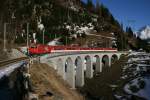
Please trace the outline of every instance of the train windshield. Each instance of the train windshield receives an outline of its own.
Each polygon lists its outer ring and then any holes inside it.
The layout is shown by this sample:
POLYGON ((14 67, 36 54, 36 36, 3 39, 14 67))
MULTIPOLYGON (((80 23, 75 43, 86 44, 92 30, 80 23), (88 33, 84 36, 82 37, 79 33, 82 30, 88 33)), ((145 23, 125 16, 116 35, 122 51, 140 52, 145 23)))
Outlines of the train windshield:
POLYGON ((37 48, 37 46, 31 46, 31 48, 37 48))

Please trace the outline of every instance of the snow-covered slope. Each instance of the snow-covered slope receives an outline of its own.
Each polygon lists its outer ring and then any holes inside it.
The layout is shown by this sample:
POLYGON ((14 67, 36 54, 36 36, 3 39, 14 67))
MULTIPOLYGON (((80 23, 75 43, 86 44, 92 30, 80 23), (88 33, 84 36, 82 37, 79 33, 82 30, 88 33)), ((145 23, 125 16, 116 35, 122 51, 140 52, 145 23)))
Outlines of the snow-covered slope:
POLYGON ((150 26, 146 26, 142 28, 137 32, 137 34, 140 38, 145 40, 150 39, 150 26))

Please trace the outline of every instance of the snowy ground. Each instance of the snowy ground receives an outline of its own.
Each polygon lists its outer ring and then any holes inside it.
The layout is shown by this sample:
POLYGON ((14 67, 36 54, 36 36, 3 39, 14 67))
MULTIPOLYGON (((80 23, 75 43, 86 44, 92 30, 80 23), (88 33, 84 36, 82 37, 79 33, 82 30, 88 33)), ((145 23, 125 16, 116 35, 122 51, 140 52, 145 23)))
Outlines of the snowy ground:
POLYGON ((148 100, 150 100, 150 77, 148 77, 140 78, 142 77, 138 78, 137 78, 131 81, 130 83, 126 84, 124 88, 125 92, 128 92, 126 93, 130 94, 142 97, 148 100), (142 89, 141 90, 138 83, 139 81, 139 79, 143 80, 145 83, 146 84, 144 88, 142 89), (136 92, 135 93, 131 91, 130 86, 136 86, 139 90, 136 92))
POLYGON ((27 52, 27 47, 25 45, 24 47, 20 47, 20 49, 25 55, 27 52))
POLYGON ((128 58, 129 57, 128 61, 124 67, 122 68, 123 72, 122 78, 128 77, 127 78, 131 77, 135 77, 140 76, 142 75, 140 74, 145 72, 145 74, 150 67, 150 63, 148 62, 150 62, 150 58, 149 54, 142 52, 134 52, 130 54, 129 54, 128 58))
POLYGON ((148 100, 150 100, 150 55, 149 53, 141 52, 131 52, 128 56, 128 60, 124 66, 122 68, 122 76, 120 78, 121 81, 126 80, 130 81, 124 85, 123 90, 128 94, 120 95, 115 94, 114 96, 119 99, 117 100, 122 100, 122 98, 124 98, 131 99, 131 95, 132 95, 144 98, 148 100))
POLYGON ((129 94, 135 95, 141 97, 143 97, 149 100, 150 100, 150 95, 148 95, 150 92, 150 77, 146 77, 144 76, 150 73, 147 72, 150 67, 150 63, 149 65, 150 59, 150 54, 142 52, 134 52, 130 54, 129 55, 128 63, 123 69, 125 73, 124 72, 124 77, 125 75, 127 79, 128 78, 131 77, 131 78, 135 78, 136 79, 134 79, 130 82, 126 84, 124 88, 125 92, 127 92, 129 94), (143 80, 145 83, 146 84, 144 88, 142 89, 139 88, 139 83, 138 85, 139 79, 143 80), (132 92, 134 91, 131 91, 130 87, 133 86, 133 85, 137 87, 137 89, 140 89, 135 93, 132 92), (145 78, 141 78, 141 76, 143 77, 145 78), (137 76, 139 78, 136 78, 137 76))

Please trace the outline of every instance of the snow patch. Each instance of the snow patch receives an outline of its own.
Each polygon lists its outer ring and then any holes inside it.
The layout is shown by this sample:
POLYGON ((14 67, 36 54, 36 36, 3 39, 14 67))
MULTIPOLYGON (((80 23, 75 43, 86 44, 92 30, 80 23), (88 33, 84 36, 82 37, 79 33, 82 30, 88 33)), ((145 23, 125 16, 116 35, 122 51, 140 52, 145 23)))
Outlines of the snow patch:
POLYGON ((61 38, 55 38, 54 40, 49 42, 49 43, 46 44, 50 45, 56 45, 60 44, 59 39, 61 38))
POLYGON ((137 93, 134 93, 129 89, 130 85, 134 85, 138 87, 139 87, 138 84, 138 79, 140 78, 137 78, 133 80, 129 83, 125 85, 124 90, 129 94, 130 94, 142 97, 148 100, 150 100, 150 93, 149 95, 150 91, 150 78, 146 77, 142 78, 143 81, 144 79, 144 81, 146 84, 144 88, 139 90, 137 93))
POLYGON ((0 70, 0 77, 1 79, 4 75, 9 76, 15 69, 20 67, 20 66, 26 62, 23 61, 18 63, 17 63, 9 66, 5 68, 0 70))

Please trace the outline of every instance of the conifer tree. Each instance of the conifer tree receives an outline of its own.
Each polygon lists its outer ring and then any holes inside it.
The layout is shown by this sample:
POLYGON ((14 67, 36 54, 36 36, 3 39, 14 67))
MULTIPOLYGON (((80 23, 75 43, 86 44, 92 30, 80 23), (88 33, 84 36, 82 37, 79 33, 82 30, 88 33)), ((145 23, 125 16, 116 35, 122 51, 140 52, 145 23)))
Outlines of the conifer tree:
POLYGON ((128 37, 133 37, 133 35, 134 35, 131 27, 126 27, 126 33, 128 33, 128 37))
POLYGON ((87 9, 92 12, 94 12, 94 5, 92 1, 93 0, 87 0, 87 9))
POLYGON ((98 0, 96 2, 96 9, 95 9, 97 14, 100 16, 101 16, 101 10, 100 1, 98 0))

